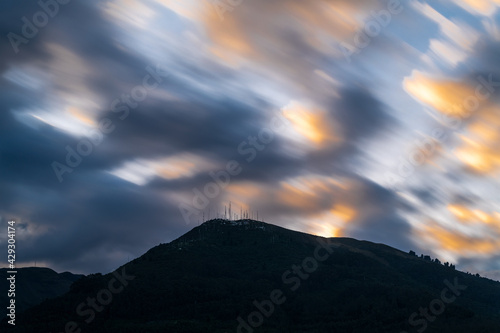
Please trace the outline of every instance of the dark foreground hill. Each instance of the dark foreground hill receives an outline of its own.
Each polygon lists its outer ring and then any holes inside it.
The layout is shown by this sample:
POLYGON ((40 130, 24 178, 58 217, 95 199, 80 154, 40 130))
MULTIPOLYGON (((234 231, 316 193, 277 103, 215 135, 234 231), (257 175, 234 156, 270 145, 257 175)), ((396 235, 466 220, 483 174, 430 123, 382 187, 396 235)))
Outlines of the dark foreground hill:
MULTIPOLYGON (((38 267, 28 267, 26 268, 17 268, 15 293, 16 307, 17 311, 22 312, 28 308, 38 304, 45 300, 60 296, 69 291, 71 284, 82 277, 84 275, 73 274, 69 272, 58 273, 48 268, 38 267)), ((7 312, 6 308, 9 302, 8 294, 9 286, 7 268, 0 268, 0 305, 2 309, 2 319, 7 312)))
MULTIPOLYGON (((87 276, 74 283, 68 293, 61 297, 46 301, 17 317, 16 324, 18 332, 134 332, 348 332, 352 333, 399 332, 427 332, 454 333, 469 332, 500 333, 500 283, 460 272, 438 263, 427 261, 384 245, 344 238, 326 239, 285 229, 265 223, 248 220, 233 221, 211 220, 197 227, 173 242, 159 245, 110 274, 87 276)), ((2 331, 11 329, 4 321, 2 331)))

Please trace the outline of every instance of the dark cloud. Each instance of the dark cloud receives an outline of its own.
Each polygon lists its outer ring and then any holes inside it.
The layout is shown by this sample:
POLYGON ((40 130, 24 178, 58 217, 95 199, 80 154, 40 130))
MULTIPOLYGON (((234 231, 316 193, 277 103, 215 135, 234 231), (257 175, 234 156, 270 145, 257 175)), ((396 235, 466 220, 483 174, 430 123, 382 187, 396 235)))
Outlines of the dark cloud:
POLYGON ((369 137, 386 127, 393 124, 392 119, 384 109, 383 104, 372 95, 368 89, 360 87, 349 87, 340 91, 341 99, 339 103, 333 108, 334 116, 340 123, 345 137, 350 141, 356 141, 363 138, 369 137))
POLYGON ((28 211, 18 204, 9 205, 4 212, 5 218, 14 218, 26 225, 29 231, 18 236, 18 253, 23 262, 46 262, 57 268, 86 272, 99 271, 109 271, 116 268, 117 263, 123 263, 127 255, 136 256, 161 242, 166 242, 186 231, 186 225, 178 216, 177 207, 162 198, 161 193, 118 180, 112 177, 94 174, 79 178, 75 186, 64 192, 42 191, 37 195, 29 195, 28 190, 24 191, 24 196, 17 199, 30 203, 28 211))
POLYGON ((497 281, 500 281, 500 256, 496 255, 487 258, 469 257, 464 257, 460 258, 456 264, 462 268, 462 270, 473 274, 479 273, 482 277, 488 277, 497 281))
POLYGON ((411 227, 407 221, 400 215, 401 211, 407 206, 394 192, 371 181, 357 177, 354 187, 348 195, 348 201, 355 207, 359 207, 358 214, 355 219, 347 224, 344 232, 347 236, 386 244, 404 250, 415 247, 411 237, 411 227))

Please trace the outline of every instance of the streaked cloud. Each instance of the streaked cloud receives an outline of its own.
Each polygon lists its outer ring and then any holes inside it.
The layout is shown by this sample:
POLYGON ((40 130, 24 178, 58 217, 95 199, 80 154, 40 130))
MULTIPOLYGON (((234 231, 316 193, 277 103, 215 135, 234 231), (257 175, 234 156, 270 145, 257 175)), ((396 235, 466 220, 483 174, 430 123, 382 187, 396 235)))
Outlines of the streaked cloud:
POLYGON ((492 16, 497 10, 500 5, 500 1, 496 0, 459 0, 455 2, 455 3, 470 12, 470 13, 483 15, 488 16, 492 16))
POLYGON ((199 173, 213 168, 214 163, 202 157, 189 154, 182 154, 173 156, 151 160, 146 160, 140 159, 125 163, 122 167, 109 172, 122 179, 141 186, 146 184, 155 177, 160 177, 167 180, 172 180, 187 177, 191 177, 199 173))
POLYGON ((327 113, 312 106, 298 102, 292 101, 282 109, 284 117, 288 119, 291 123, 296 132, 302 136, 315 146, 319 147, 323 147, 326 145, 334 145, 340 141, 339 132, 333 123, 333 120, 329 118, 327 113))
POLYGON ((465 164, 469 170, 482 174, 489 174, 496 173, 500 167, 500 118, 499 113, 500 109, 496 106, 484 109, 476 119, 468 126, 468 130, 465 134, 460 136, 460 145, 455 149, 455 154, 459 160, 465 164))
POLYGON ((405 90, 412 96, 420 102, 434 108, 444 114, 460 117, 466 112, 464 104, 464 101, 467 96, 474 96, 474 90, 466 83, 437 77, 417 71, 413 71, 411 76, 404 79, 403 85, 405 90))
MULTIPOLYGON (((498 101, 499 55, 498 1, 459 1, 452 3, 402 2, 403 12, 392 16, 388 25, 380 17, 388 7, 388 1, 321 0, 312 3, 296 0, 246 0, 221 14, 210 1, 150 0, 72 1, 16 54, 7 38, 1 45, 0 78, 0 140, 1 222, 13 217, 26 227, 18 232, 25 246, 18 255, 27 262, 36 260, 61 269, 85 272, 109 271, 160 242, 168 242, 189 230, 178 208, 179 202, 191 202, 196 189, 201 190, 231 161, 237 161, 243 169, 194 217, 213 216, 232 201, 233 208, 252 211, 268 222, 319 235, 354 237, 387 244, 406 250, 424 250, 469 268, 497 273, 498 247, 498 172, 500 164, 498 101), (98 128, 101 119, 109 119, 115 127, 60 183, 50 167, 53 161, 66 162, 71 148, 76 153, 79 142, 98 128), (432 147, 433 151, 396 188, 385 188, 384 174, 390 165, 401 166, 400 159, 432 147), (338 43, 351 42, 367 28, 381 25, 368 44, 347 62, 338 43), (148 75, 161 75, 161 83, 133 108, 126 98, 148 75), (272 140, 263 146, 254 145, 265 128, 268 136, 272 118, 282 119, 283 127, 272 132, 272 140), (119 118, 125 107, 129 113, 126 119, 119 118), (441 130, 444 136, 436 138, 436 130, 441 130)), ((5 2, 1 6, 10 18, 0 22, 1 33, 21 32, 23 17, 40 8, 36 4, 5 2)))

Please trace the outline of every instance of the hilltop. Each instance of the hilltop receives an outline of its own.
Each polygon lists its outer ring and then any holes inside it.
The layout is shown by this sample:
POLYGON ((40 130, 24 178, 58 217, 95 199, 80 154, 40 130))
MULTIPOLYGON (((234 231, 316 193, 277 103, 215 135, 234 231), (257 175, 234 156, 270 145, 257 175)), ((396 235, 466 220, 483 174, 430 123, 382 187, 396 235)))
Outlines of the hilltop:
POLYGON ((115 273, 87 276, 74 283, 68 293, 55 299, 45 301, 19 317, 18 322, 23 332, 64 332, 64 326, 71 322, 84 332, 361 332, 414 332, 425 327, 427 332, 456 333, 475 331, 496 333, 500 331, 500 283, 461 272, 447 266, 409 254, 385 245, 347 238, 324 238, 290 230, 267 223, 250 220, 233 221, 217 219, 203 223, 172 242, 154 247, 138 258, 119 268, 115 273), (85 302, 90 297, 106 301, 95 311, 85 302), (105 297, 110 286, 120 291, 105 297), (426 311, 429 319, 419 312, 426 311))

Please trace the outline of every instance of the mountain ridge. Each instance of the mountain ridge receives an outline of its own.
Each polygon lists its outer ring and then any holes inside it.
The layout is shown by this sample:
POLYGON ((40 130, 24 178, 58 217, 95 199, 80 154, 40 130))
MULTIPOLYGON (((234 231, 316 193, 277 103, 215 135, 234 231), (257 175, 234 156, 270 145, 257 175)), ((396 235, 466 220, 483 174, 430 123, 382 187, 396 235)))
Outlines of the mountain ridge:
MULTIPOLYGON (((35 332, 41 327, 59 332, 71 321, 76 327, 93 332, 226 332, 258 330, 262 332, 393 332, 429 327, 428 332, 465 332, 479 327, 485 332, 498 332, 500 327, 500 283, 470 275, 412 255, 386 245, 346 238, 325 238, 302 233, 259 221, 247 220, 234 221, 218 219, 205 222, 171 242, 153 247, 143 255, 118 268, 113 274, 87 276, 73 284, 70 291, 57 299, 49 300, 29 310, 18 319, 24 333, 35 332), (418 311, 440 297, 448 284, 456 287, 466 285, 466 289, 433 321, 425 321, 418 311), (82 305, 89 296, 94 297, 111 285, 117 289, 119 274, 130 277, 120 292, 112 295, 112 300, 91 316, 91 306, 82 305), (267 317, 261 311, 262 323, 254 327, 248 319, 258 311, 256 305, 284 298, 285 302, 281 304, 273 303, 273 312, 267 317), (276 289, 282 293, 281 298, 271 297, 276 289), (317 250, 321 243, 333 251, 317 250)), ((444 293, 450 300, 452 294, 444 293)))
MULTIPOLYGON (((69 291, 72 283, 84 276, 84 275, 67 272, 58 273, 51 269, 46 267, 25 267, 23 268, 17 268, 16 281, 16 311, 21 312, 40 303, 46 299, 52 298, 60 296, 69 291)), ((7 279, 9 268, 0 268, 0 290, 5 291, 0 297, 0 304, 4 310, 10 302, 7 294, 8 286, 7 279)))

